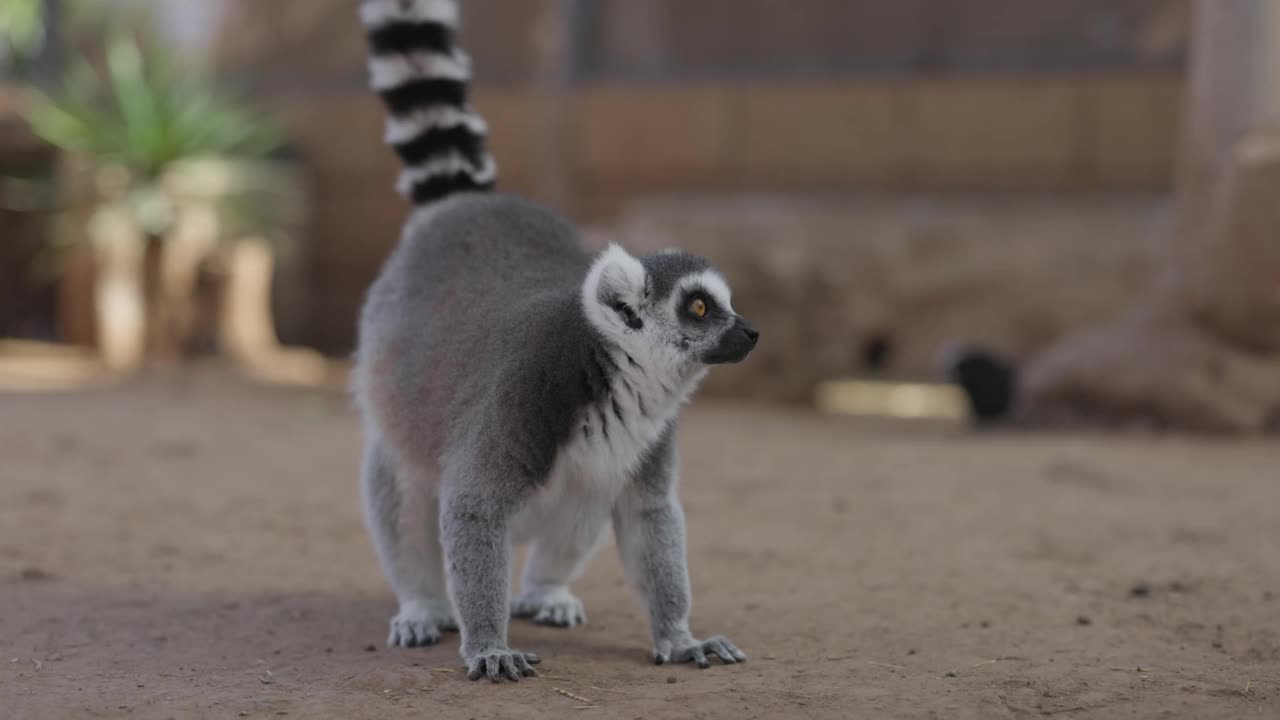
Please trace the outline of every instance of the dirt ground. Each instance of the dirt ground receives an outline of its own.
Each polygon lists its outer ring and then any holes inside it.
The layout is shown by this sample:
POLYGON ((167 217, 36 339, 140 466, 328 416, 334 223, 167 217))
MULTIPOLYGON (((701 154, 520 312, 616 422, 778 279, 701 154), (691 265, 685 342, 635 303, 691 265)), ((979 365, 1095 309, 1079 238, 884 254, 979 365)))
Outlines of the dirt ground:
POLYGON ((696 633, 726 633, 752 656, 742 667, 653 666, 647 660, 647 629, 611 546, 600 552, 579 588, 591 616, 587 627, 567 631, 513 623, 512 644, 542 655, 541 677, 512 686, 468 682, 459 671, 456 635, 430 649, 390 650, 383 645, 392 604, 363 531, 357 496, 358 427, 341 394, 261 389, 217 375, 201 374, 69 394, 0 395, 0 718, 586 718, 1067 717, 1280 718, 1280 444, 1143 436, 1040 436, 880 426, 756 408, 695 403, 682 428, 685 500, 689 518, 696 633))

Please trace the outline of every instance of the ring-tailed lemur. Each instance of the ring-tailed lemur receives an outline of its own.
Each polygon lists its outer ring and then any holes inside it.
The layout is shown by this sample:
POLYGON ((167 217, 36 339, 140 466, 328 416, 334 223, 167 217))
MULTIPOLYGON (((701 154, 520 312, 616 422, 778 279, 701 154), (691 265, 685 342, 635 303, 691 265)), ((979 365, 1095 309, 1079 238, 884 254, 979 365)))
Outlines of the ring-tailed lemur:
POLYGON ((527 616, 540 623, 568 626, 585 621, 582 603, 569 591, 611 523, 627 572, 649 611, 655 662, 692 661, 705 668, 711 653, 730 664, 747 658, 723 636, 697 640, 689 629, 690 595, 683 512, 677 496, 676 416, 711 364, 741 361, 756 344, 758 333, 733 311, 726 281, 704 260, 675 250, 637 259, 615 245, 593 257, 584 251, 569 223, 550 211, 513 197, 488 192, 497 173, 484 145, 485 123, 467 106, 468 59, 454 44, 459 12, 454 0, 363 0, 359 11, 369 39, 371 81, 389 109, 387 139, 406 164, 398 187, 418 205, 369 295, 361 314, 353 387, 366 434, 361 485, 371 534, 400 606, 390 625, 389 644, 407 646, 436 643, 442 630, 461 628, 461 652, 471 678, 520 679, 538 658, 507 646, 508 616, 527 616), (510 600, 511 544, 532 541, 519 595, 510 600))

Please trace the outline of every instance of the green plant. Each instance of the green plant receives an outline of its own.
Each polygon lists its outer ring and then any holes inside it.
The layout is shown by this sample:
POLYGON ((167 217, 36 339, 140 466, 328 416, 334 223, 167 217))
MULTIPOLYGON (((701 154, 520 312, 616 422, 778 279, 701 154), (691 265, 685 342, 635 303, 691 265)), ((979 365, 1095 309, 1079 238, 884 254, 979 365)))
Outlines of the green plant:
MULTIPOLYGON (((205 70, 184 64, 172 51, 153 40, 145 43, 125 31, 112 31, 104 39, 104 62, 97 65, 82 57, 71 65, 55 91, 32 89, 26 117, 36 134, 57 148, 83 159, 96 176, 114 178, 142 227, 154 237, 166 232, 183 198, 165 178, 201 161, 234 170, 229 174, 245 180, 217 193, 222 213, 228 217, 261 219, 262 225, 251 230, 270 240, 294 218, 282 218, 278 208, 259 207, 252 213, 253 198, 244 195, 283 142, 281 127, 214 80, 205 70)), ((293 184, 261 199, 262 204, 276 203, 293 188, 293 184)))
POLYGON ((22 69, 39 50, 45 38, 43 4, 42 0, 0 0, 0 70, 22 69))
POLYGON ((37 134, 60 149, 86 156, 98 164, 118 164, 140 178, 154 179, 176 161, 202 155, 264 157, 279 147, 282 137, 278 126, 213 81, 206 73, 182 65, 172 52, 156 43, 143 44, 129 34, 118 32, 109 36, 105 45, 105 68, 101 71, 82 58, 68 70, 61 89, 50 93, 34 90, 28 119, 37 134))
POLYGON ((49 44, 60 45, 81 35, 94 35, 100 33, 100 28, 113 23, 119 26, 154 27, 148 5, 144 2, 108 3, 101 0, 0 0, 0 78, 22 81, 31 79, 30 74, 49 44))

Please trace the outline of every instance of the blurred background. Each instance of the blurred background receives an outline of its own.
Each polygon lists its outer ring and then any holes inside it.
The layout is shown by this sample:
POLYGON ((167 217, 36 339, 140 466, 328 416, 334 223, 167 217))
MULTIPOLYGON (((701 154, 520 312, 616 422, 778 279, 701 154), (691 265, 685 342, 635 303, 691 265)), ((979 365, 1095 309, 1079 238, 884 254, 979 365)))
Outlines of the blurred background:
MULTIPOLYGON (((1275 3, 1256 0, 1196 12, 1190 0, 909 0, 803 0, 781 14, 770 1, 469 0, 463 39, 477 66, 475 103, 490 124, 503 187, 555 206, 579 221, 590 244, 618 239, 641 252, 672 244, 710 256, 729 274, 741 306, 770 337, 749 364, 716 374, 707 391, 794 403, 860 404, 823 383, 858 377, 918 381, 945 380, 939 353, 960 343, 1020 365, 1017 408, 1022 417, 1147 421, 1206 429, 1256 430, 1271 424, 1277 403, 1274 219, 1257 199, 1273 186, 1275 144, 1263 136, 1277 113, 1275 3), (1244 168, 1229 158, 1250 139, 1255 150, 1244 168), (1171 367, 1151 368, 1169 355, 1186 355, 1171 367)), ((217 351, 264 379, 312 383, 331 381, 354 342, 354 316, 365 290, 397 237, 406 207, 390 189, 396 159, 381 145, 383 114, 365 86, 364 43, 349 1, 4 0, 0 149, 2 232, 0 334, 92 348, 118 371, 217 351)), ((940 394, 928 406, 954 416, 957 400, 940 394)))
MULTIPOLYGON (((910 0, 803 0, 782 13, 765 1, 469 0, 463 38, 477 69, 475 102, 490 124, 503 188, 555 205, 581 223, 590 242, 618 239, 641 251, 674 244, 712 257, 729 274, 744 312, 757 318, 770 339, 748 365, 716 375, 707 390, 788 402, 810 402, 823 381, 867 375, 900 380, 939 380, 938 354, 950 343, 974 343, 1022 363, 1075 332, 1110 321, 1146 296, 1166 266, 1178 217, 1171 195, 1184 134, 1194 14, 1190 0, 910 0)), ((355 309, 398 234, 406 207, 390 189, 396 160, 381 144, 383 113, 365 86, 364 43, 347 0, 256 2, 247 0, 4 0, 3 80, 0 84, 0 235, 0 334, 98 349, 117 368, 220 350, 266 378, 315 382, 332 375, 320 357, 342 358, 353 348, 355 309)), ((1236 76, 1249 59, 1237 51, 1217 73, 1236 76)), ((1226 20, 1248 25, 1249 8, 1226 20)))
POLYGON ((749 361, 714 371, 680 425, 697 630, 729 633, 753 661, 704 673, 645 665, 646 629, 613 553, 601 552, 580 586, 592 623, 567 633, 515 623, 512 641, 544 654, 547 678, 495 694, 456 675, 456 641, 399 653, 380 646, 394 603, 367 544, 356 487, 361 432, 343 390, 362 296, 397 239, 409 207, 392 189, 399 164, 383 142, 384 110, 368 86, 355 0, 0 0, 0 659, 4 717, 422 717, 563 717, 566 709, 635 716, 759 717, 949 717, 1280 717, 1280 491, 1275 431, 1280 418, 1280 0, 464 0, 461 44, 475 61, 474 103, 488 123, 501 186, 567 212, 592 248, 614 240, 639 253, 674 245, 707 256, 730 277, 736 308, 763 330, 749 361), (971 432, 977 410, 1033 432, 971 432))

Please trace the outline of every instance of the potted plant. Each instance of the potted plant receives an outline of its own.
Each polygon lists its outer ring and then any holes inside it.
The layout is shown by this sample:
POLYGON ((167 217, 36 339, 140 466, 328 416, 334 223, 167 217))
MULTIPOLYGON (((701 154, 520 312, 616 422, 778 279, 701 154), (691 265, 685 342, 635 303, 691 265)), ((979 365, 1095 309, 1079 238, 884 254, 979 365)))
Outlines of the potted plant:
POLYGON ((32 90, 26 116, 37 135, 63 151, 67 160, 67 193, 76 200, 82 233, 92 251, 96 279, 93 300, 99 350, 110 367, 127 371, 150 361, 179 359, 189 349, 200 325, 199 280, 202 272, 220 267, 226 280, 217 312, 216 333, 220 348, 257 371, 283 358, 305 373, 321 369, 317 355, 284 352, 275 340, 269 305, 272 255, 302 217, 302 196, 297 170, 282 156, 283 134, 278 125, 227 90, 199 68, 187 64, 156 40, 116 31, 105 37, 101 64, 80 58, 67 68, 56 91, 32 90))

